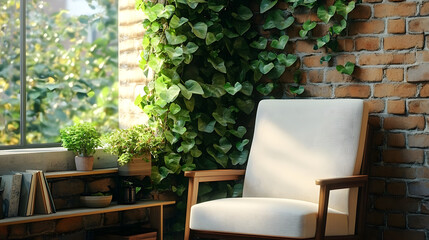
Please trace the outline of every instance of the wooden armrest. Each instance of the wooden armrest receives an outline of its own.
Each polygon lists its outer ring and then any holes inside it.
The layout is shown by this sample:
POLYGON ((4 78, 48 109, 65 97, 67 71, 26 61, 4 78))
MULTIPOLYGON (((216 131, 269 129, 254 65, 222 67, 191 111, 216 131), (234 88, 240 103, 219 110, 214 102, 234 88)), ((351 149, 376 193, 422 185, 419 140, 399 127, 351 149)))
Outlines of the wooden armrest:
POLYGON ((368 176, 366 175, 356 175, 354 176, 345 177, 337 178, 323 179, 319 179, 315 181, 316 185, 325 186, 329 189, 331 190, 336 189, 348 188, 364 186, 363 185, 368 182, 368 176))
POLYGON ((241 178, 245 174, 245 170, 233 169, 221 169, 217 170, 211 170, 189 171, 185 171, 184 176, 186 177, 193 178, 197 178, 199 183, 200 182, 222 181, 235 180, 237 180, 241 178))

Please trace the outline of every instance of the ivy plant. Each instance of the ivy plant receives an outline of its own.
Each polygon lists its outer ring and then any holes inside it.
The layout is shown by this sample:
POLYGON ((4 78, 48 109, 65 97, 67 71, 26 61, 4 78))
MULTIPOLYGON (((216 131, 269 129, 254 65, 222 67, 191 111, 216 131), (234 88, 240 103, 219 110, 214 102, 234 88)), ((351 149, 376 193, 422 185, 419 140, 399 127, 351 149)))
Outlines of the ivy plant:
MULTIPOLYGON (((259 5, 259 11, 255 11, 248 0, 171 0, 161 3, 149 1, 136 0, 136 8, 144 12, 146 17, 142 24, 145 30, 140 65, 147 77, 154 79, 145 87, 145 94, 136 98, 135 102, 149 117, 150 124, 161 128, 167 143, 164 153, 160 155, 161 159, 154 164, 151 178, 158 190, 171 190, 181 197, 186 190, 187 180, 183 178, 183 171, 198 169, 243 168, 248 158, 250 143, 250 120, 253 116, 257 99, 271 97, 279 85, 278 80, 284 75, 289 74, 293 75, 294 83, 289 85, 288 91, 292 94, 301 94, 304 90, 299 83, 301 73, 297 71, 298 57, 286 50, 291 37, 287 34, 289 28, 295 25, 294 10, 304 8, 313 9, 323 23, 308 21, 303 24, 299 35, 303 38, 311 37, 311 31, 319 24, 331 24, 329 30, 323 37, 315 39, 315 49, 326 47, 332 50, 336 50, 335 38, 346 29, 347 14, 354 8, 354 2, 346 3, 342 0, 337 0, 331 7, 313 0, 285 0, 290 5, 286 11, 276 7, 279 0, 262 0, 259 5), (258 15, 264 19, 262 26, 254 25, 254 18, 258 15)), ((239 195, 240 185, 207 185, 201 184, 199 193, 201 199, 231 195, 239 195)), ((343 69, 337 68, 344 73, 351 74, 352 70, 349 62, 343 69)), ((330 61, 333 55, 327 54, 320 61, 330 61)), ((178 200, 178 207, 184 209, 185 202, 178 200)))

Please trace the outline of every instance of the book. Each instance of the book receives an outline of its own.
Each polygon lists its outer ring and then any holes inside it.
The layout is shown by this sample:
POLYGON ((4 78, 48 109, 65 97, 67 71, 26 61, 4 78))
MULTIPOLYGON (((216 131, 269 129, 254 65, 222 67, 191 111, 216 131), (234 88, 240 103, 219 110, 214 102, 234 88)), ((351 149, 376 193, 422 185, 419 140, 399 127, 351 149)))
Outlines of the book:
POLYGON ((4 189, 3 196, 3 212, 5 217, 11 217, 18 216, 18 213, 20 197, 21 188, 22 174, 18 173, 16 173, 12 175, 3 175, 2 177, 1 188, 4 189))
POLYGON ((57 212, 56 211, 56 210, 53 198, 51 193, 50 188, 44 173, 43 174, 43 170, 41 173, 43 177, 46 189, 46 193, 48 196, 52 212, 53 213, 57 212))
POLYGON ((23 172, 22 175, 21 191, 19 205, 19 210, 18 212, 19 216, 28 216, 32 215, 31 211, 34 200, 35 191, 37 175, 38 174, 34 173, 23 172))
POLYGON ((47 188, 44 175, 42 171, 40 170, 26 170, 26 172, 33 173, 35 173, 37 177, 36 178, 36 183, 33 208, 33 213, 44 214, 49 214, 53 212, 52 209, 49 195, 48 194, 47 188))

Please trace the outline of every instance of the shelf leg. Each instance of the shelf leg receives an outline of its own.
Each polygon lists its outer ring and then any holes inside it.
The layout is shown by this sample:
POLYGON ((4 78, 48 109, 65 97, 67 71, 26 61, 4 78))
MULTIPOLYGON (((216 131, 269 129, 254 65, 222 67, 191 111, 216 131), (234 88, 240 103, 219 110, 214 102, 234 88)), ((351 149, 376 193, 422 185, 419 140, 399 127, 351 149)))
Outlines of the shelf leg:
POLYGON ((163 240, 163 206, 161 205, 162 206, 151 207, 150 210, 150 222, 152 227, 157 229, 158 230, 157 239, 159 240, 163 240))

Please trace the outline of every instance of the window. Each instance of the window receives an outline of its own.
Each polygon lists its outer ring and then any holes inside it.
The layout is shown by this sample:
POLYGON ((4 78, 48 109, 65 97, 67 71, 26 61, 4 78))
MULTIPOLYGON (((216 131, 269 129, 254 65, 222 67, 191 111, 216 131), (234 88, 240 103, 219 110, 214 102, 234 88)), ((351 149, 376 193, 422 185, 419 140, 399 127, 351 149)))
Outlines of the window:
POLYGON ((118 99, 117 62, 118 57, 117 40, 117 0, 0 0, 0 148, 26 147, 59 142, 59 129, 76 121, 93 121, 101 131, 118 127, 117 110, 118 99))

